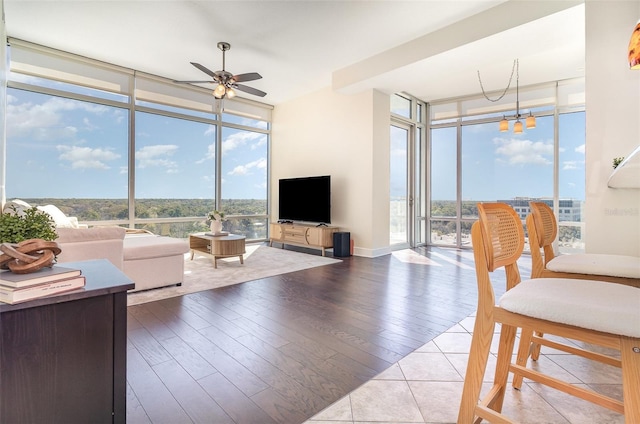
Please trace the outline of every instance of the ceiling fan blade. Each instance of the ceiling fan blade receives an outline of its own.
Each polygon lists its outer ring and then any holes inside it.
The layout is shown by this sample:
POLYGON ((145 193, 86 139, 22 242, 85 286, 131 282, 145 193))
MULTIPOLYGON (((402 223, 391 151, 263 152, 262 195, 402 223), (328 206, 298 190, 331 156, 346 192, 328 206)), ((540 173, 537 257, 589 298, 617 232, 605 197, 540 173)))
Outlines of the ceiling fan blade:
POLYGON ((234 84, 233 87, 241 91, 243 91, 250 94, 262 97, 266 96, 267 93, 264 92, 255 88, 239 84, 234 84))
POLYGON ((210 70, 204 66, 198 63, 193 62, 189 62, 195 67, 198 68, 198 69, 214 78, 214 80, 217 80, 218 77, 215 72, 214 72, 210 70))
POLYGON ((251 73, 247 73, 235 75, 231 78, 236 82, 242 82, 251 81, 259 79, 263 78, 262 77, 259 73, 253 72, 251 73))
POLYGON ((214 83, 216 82, 211 80, 201 81, 181 81, 173 80, 174 83, 214 83))

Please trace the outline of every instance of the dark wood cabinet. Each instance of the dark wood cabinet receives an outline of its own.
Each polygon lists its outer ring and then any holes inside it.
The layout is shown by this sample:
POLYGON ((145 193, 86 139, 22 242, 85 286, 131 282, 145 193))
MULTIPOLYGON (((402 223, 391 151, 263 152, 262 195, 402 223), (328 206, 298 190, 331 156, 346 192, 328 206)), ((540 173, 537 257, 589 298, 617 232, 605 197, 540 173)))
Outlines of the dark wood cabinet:
POLYGON ((82 289, 14 305, 0 304, 0 423, 124 423, 126 419, 126 291, 134 287, 133 282, 107 260, 96 260, 71 263, 65 263, 65 267, 80 268, 86 279, 86 286, 82 289))

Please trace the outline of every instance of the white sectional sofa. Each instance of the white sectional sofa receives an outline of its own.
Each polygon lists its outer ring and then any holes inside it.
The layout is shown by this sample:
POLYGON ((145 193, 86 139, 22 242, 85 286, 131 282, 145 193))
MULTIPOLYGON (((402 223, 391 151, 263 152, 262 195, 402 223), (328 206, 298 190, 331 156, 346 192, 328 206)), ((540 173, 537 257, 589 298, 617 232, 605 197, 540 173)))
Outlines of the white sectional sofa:
MULTIPOLYGON (((135 284, 133 291, 138 291, 183 283, 185 254, 189 252, 189 246, 186 240, 147 233, 131 232, 122 227, 95 227, 89 228, 85 225, 79 224, 75 217, 68 217, 54 205, 38 206, 38 208, 51 216, 55 222, 58 235, 56 240, 63 252, 56 256, 58 263, 96 259, 107 259, 124 272, 135 284)), ((17 199, 4 204, 3 213, 20 213, 20 209, 32 207, 25 202, 17 199)))
POLYGON ((126 234, 123 243, 123 272, 135 282, 135 291, 143 290, 171 285, 181 285, 183 281, 185 254, 190 251, 187 240, 149 234, 126 234))
POLYGON ((62 251, 57 257, 57 263, 103 258, 108 259, 134 281, 135 285, 134 291, 144 290, 172 285, 179 285, 183 282, 185 254, 190 250, 186 240, 149 234, 127 234, 126 229, 121 227, 96 227, 94 228, 56 228, 59 236, 56 240, 62 251))

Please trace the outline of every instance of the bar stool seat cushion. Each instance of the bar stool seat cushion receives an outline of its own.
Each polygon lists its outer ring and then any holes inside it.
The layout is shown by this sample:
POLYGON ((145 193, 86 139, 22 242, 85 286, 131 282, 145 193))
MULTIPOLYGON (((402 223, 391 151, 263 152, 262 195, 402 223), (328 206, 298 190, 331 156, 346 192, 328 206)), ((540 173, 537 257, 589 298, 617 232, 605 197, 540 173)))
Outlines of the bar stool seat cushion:
POLYGON ((625 285, 592 280, 582 280, 559 278, 541 278, 532 280, 524 280, 503 295, 498 302, 500 307, 511 312, 532 317, 612 334, 638 338, 640 334, 640 289, 625 285))
POLYGON ((586 254, 558 255, 547 263, 546 268, 551 271, 558 272, 573 273, 594 275, 605 275, 628 278, 640 278, 640 257, 620 255, 600 254, 595 254, 590 253, 586 254))

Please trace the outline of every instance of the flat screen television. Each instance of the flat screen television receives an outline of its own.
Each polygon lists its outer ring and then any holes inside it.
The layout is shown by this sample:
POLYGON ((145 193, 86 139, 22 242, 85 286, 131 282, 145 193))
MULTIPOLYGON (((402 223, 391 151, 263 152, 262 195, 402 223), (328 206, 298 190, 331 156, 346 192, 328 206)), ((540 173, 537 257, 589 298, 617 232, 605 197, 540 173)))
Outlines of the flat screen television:
POLYGON ((331 224, 331 180, 330 176, 315 176, 311 177, 279 179, 279 222, 294 221, 327 224, 331 224))

